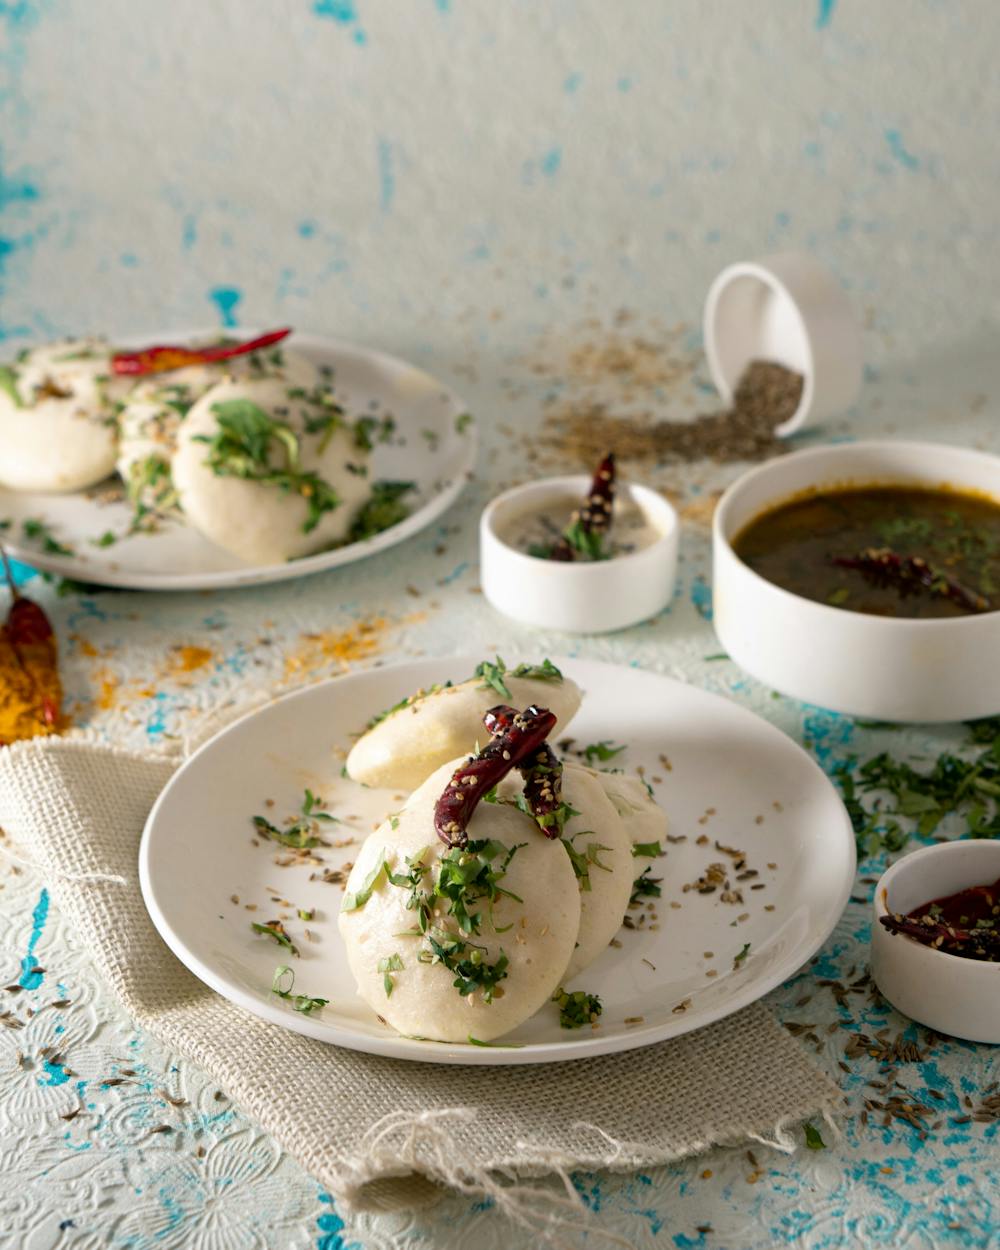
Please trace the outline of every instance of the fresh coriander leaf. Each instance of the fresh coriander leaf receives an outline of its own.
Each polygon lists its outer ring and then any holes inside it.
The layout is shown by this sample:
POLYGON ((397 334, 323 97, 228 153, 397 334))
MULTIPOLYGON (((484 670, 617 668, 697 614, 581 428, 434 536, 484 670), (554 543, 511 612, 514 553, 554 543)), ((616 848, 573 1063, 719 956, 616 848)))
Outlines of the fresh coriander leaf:
POLYGON ((827 1147, 820 1133, 813 1124, 806 1122, 804 1126, 805 1142, 807 1147, 811 1150, 821 1150, 827 1147))
POLYGON ((478 677, 484 679, 480 689, 493 689, 504 699, 509 700, 513 697, 504 680, 507 671, 506 666, 501 657, 497 655, 494 662, 484 660, 474 669, 473 677, 478 677))
POLYGON ((521 663, 508 674, 513 677, 542 681, 560 682, 564 680, 563 673, 546 657, 540 664, 533 665, 526 663, 521 663))
POLYGON ((734 970, 742 966, 749 953, 751 944, 747 941, 740 951, 734 958, 733 964, 734 970))
POLYGON ((647 866, 634 881, 632 893, 629 900, 630 904, 638 902, 642 897, 661 897, 662 893, 661 884, 663 879, 650 877, 651 868, 647 866))
POLYGON ((298 821, 282 830, 262 816, 256 815, 251 818, 254 828, 258 835, 294 850, 307 850, 319 845, 321 840, 310 833, 308 821, 298 821))
POLYGON ((17 384, 17 372, 11 365, 0 365, 0 391, 6 393, 16 408, 24 408, 24 403, 19 392, 17 384))
POLYGON ((633 857, 644 857, 651 858, 663 856, 665 853, 659 841, 645 843, 634 843, 632 847, 632 853, 633 857))
POLYGON ((387 997, 391 996, 394 986, 393 973, 404 969, 404 963, 398 952, 380 959, 376 969, 383 974, 383 985, 387 997))
POLYGON ((410 508, 403 498, 416 488, 416 482, 380 480, 372 483, 372 494, 357 513, 349 534, 349 542, 357 542, 370 538, 399 523, 409 515, 410 508))
POLYGON ((115 544, 118 540, 117 535, 112 530, 107 530, 101 534, 98 538, 89 540, 93 545, 100 548, 106 548, 115 544))
POLYGON ((590 744, 583 748, 582 754, 589 764, 596 760, 602 762, 606 762, 626 750, 626 745, 614 746, 611 741, 604 740, 590 744))
POLYGON ((315 917, 315 909, 307 909, 299 908, 297 911, 298 918, 304 922, 311 922, 315 917))
POLYGON ((360 889, 355 892, 344 893, 341 910, 346 912, 356 910, 362 907, 368 902, 375 887, 383 873, 387 868, 387 851, 383 850, 375 866, 365 878, 360 889))
POLYGON ((338 819, 326 810, 323 801, 306 788, 304 792, 304 798, 301 810, 303 816, 316 821, 335 823, 340 823, 338 819))
POLYGON ((39 540, 43 551, 47 554, 58 556, 71 556, 75 554, 72 548, 60 542, 55 538, 51 529, 41 518, 29 518, 22 522, 22 532, 25 539, 39 540))
POLYGON ((455 429, 459 434, 464 433, 469 426, 473 423, 474 419, 473 415, 469 412, 464 412, 457 415, 455 419, 455 429))
POLYGON ((594 530, 588 531, 583 526, 579 519, 571 523, 563 532, 562 536, 569 546, 590 561, 598 561, 610 558, 603 546, 603 532, 594 530))
POLYGON ((523 1044, 506 1043, 482 1041, 469 1034, 467 1039, 469 1044, 480 1047, 494 1048, 515 1049, 523 1048, 523 1044))
POLYGON ((600 998, 582 991, 568 992, 560 986, 554 993, 551 1000, 557 1004, 561 1028, 573 1029, 596 1023, 603 1010, 600 998))
POLYGON ((303 1014, 307 1014, 328 1004, 329 1000, 305 995, 297 995, 292 993, 295 977, 294 971, 286 965, 280 965, 276 968, 272 981, 271 992, 281 998, 291 1002, 294 1010, 303 1014))
POLYGON ((251 922, 251 927, 254 932, 260 935, 269 937, 279 945, 287 949, 294 955, 299 955, 298 949, 285 930, 283 924, 277 920, 264 923, 251 922))

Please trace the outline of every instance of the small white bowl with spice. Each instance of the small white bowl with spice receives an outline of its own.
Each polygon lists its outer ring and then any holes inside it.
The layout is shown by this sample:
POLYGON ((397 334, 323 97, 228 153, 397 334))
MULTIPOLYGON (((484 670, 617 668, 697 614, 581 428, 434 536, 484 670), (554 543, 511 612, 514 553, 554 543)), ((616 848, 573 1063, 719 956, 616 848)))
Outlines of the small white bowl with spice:
POLYGON ((1000 714, 1000 461, 1000 457, 960 447, 903 441, 870 441, 805 450, 769 462, 744 474, 725 491, 713 517, 713 622, 721 645, 745 671, 783 694, 847 714, 894 722, 953 722, 1000 714))
POLYGON ((601 633, 622 629, 653 617, 669 605, 675 587, 679 537, 679 521, 673 506, 656 490, 628 481, 617 485, 610 523, 597 548, 580 528, 581 505, 591 503, 594 481, 583 474, 543 479, 514 487, 494 499, 482 513, 480 524, 481 583, 485 597, 499 612, 529 625, 572 633, 601 633))
POLYGON ((991 937, 983 940, 979 914, 995 923, 1000 934, 1000 843, 986 839, 954 841, 927 847, 902 857, 881 876, 875 891, 871 949, 873 979, 884 996, 902 1013, 938 1032, 971 1041, 1000 1044, 1000 968, 991 937))
POLYGON ((712 378, 723 400, 729 404, 737 393, 741 377, 752 362, 772 362, 802 377, 802 389, 793 412, 774 428, 778 437, 786 437, 809 423, 817 423, 849 408, 858 396, 862 381, 862 353, 860 329, 847 293, 829 270, 810 254, 785 252, 729 265, 714 279, 706 300, 703 327, 705 350, 712 378))

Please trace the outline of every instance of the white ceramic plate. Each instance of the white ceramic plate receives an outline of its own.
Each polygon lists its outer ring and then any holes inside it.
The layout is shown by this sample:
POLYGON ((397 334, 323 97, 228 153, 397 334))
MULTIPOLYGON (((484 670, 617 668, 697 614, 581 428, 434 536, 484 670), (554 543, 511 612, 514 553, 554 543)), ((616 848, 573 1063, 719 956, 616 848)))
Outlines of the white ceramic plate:
MULTIPOLYGON (((477 440, 474 422, 456 422, 466 410, 461 400, 438 381, 414 366, 387 355, 318 336, 295 333, 286 344, 320 364, 332 365, 334 394, 350 416, 393 414, 397 423, 396 439, 374 451, 372 478, 411 480, 418 484, 410 499, 411 513, 403 522, 368 540, 285 563, 250 567, 181 522, 166 523, 157 533, 132 535, 104 548, 93 544, 104 532, 126 533, 131 513, 126 503, 105 503, 84 494, 19 493, 0 487, 0 517, 11 520, 3 538, 8 554, 39 569, 74 580, 124 588, 155 590, 209 589, 269 583, 331 569, 393 546, 427 526, 453 503, 475 466, 477 440), (42 518, 60 543, 73 549, 73 556, 47 555, 38 541, 22 537, 21 523, 28 518, 42 518)), ((193 341, 213 333, 204 329, 166 332, 144 336, 141 343, 193 341)), ((240 326, 239 335, 251 338, 257 331, 240 326)))
POLYGON ((579 745, 607 739, 628 747, 614 762, 630 769, 642 765, 670 819, 672 842, 664 859, 636 861, 638 871, 649 862, 663 880, 658 929, 629 930, 570 986, 600 995, 605 1010, 596 1030, 563 1031, 553 1005, 501 1040, 519 1049, 484 1048, 410 1040, 394 1033, 357 997, 336 926, 343 887, 309 877, 353 860, 356 847, 322 850, 324 867, 278 866, 282 849, 269 842, 253 845, 250 816, 263 813, 276 823, 297 810, 307 786, 342 820, 326 837, 360 839, 400 803, 400 796, 359 786, 340 777, 344 750, 369 717, 420 687, 469 675, 481 656, 420 661, 348 675, 288 696, 226 728, 196 753, 172 780, 149 815, 140 850, 140 881, 149 913, 171 950, 201 979, 233 1002, 267 1020, 337 1045, 394 1057, 444 1063, 503 1064, 560 1060, 631 1049, 690 1031, 741 1009, 793 974, 829 936, 847 900, 855 869, 854 839, 847 815, 829 780, 803 750, 773 726, 727 700, 657 674, 592 662, 556 660, 586 690, 584 705, 569 731, 579 745), (682 890, 713 862, 731 863, 716 843, 742 850, 755 877, 740 882, 744 903, 723 903, 719 895, 682 890), (294 965, 297 992, 331 1000, 315 1015, 301 1015, 269 991, 279 963, 294 965), (283 912, 302 955, 297 960, 250 928, 283 912), (297 908, 317 910, 308 924, 295 917, 297 908), (750 952, 733 965, 746 942, 750 952))

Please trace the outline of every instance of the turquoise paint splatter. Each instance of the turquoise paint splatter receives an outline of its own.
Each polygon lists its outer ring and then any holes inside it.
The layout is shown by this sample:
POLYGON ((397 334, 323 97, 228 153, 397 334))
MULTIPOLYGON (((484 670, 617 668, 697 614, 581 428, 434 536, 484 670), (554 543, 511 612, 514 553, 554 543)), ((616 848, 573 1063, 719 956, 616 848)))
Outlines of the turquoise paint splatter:
POLYGON ((300 237, 307 239, 315 236, 317 229, 316 222, 306 220, 299 223, 297 230, 300 237))
POLYGON ((395 176, 392 145, 386 140, 381 138, 378 142, 378 160, 379 198, 380 206, 383 212, 390 211, 395 195, 395 176))
POLYGON ((3 164, 2 152, 0 154, 0 213, 12 205, 28 203, 36 201, 40 198, 39 188, 22 175, 13 176, 6 173, 3 164))
POLYGON ((194 214, 188 213, 184 218, 182 226, 182 245, 185 250, 191 250, 197 241, 197 220, 194 214))
POLYGON ((146 726, 146 733, 148 737, 155 738, 163 735, 166 731, 166 703, 167 697, 165 693, 160 692, 153 696, 153 708, 146 726))
POLYGON ((44 1069, 47 1079, 39 1077, 38 1084, 48 1086, 58 1086, 67 1082, 70 1078, 70 1073, 61 1063, 46 1059, 44 1063, 44 1069))
POLYGON ((367 41, 367 35, 359 24, 359 19, 356 7, 352 0, 315 0, 313 7, 313 12, 315 16, 333 21, 346 28, 353 28, 352 35, 354 42, 359 45, 364 45, 367 41))
POLYGON ((887 129, 885 133, 885 139, 892 155, 899 164, 908 169, 915 170, 920 167, 920 161, 905 146, 901 133, 898 129, 887 129))
POLYGON ((342 25, 350 25, 358 20, 357 10, 352 0, 315 0, 313 11, 316 16, 330 19, 342 25))
POLYGON ((542 157, 540 163, 541 172, 545 175, 551 177, 557 173, 562 163, 562 151, 560 147, 556 146, 545 153, 542 157))
POLYGON ((21 974, 18 983, 24 989, 35 990, 41 986, 44 974, 35 970, 36 964, 34 953, 45 927, 49 910, 49 893, 43 886, 32 914, 32 927, 25 956, 21 960, 21 974))
POLYGON ((631 91, 633 85, 633 81, 630 76, 622 75, 617 81, 617 90, 621 93, 625 94, 631 91))
POLYGON ((435 0, 435 6, 438 12, 445 14, 451 13, 451 5, 450 0, 435 0))
POLYGON ((704 578, 699 576, 693 581, 690 592, 691 601, 699 615, 706 621, 711 621, 713 616, 712 597, 711 587, 707 584, 704 578))
POLYGON ((837 0, 819 0, 817 15, 815 24, 817 29, 823 29, 829 26, 832 20, 837 3, 837 0))
POLYGON ((242 293, 237 287, 214 287, 208 293, 208 297, 217 307, 223 327, 235 327, 238 323, 236 309, 243 297, 242 293))
MULTIPOLYGON (((346 1225, 334 1209, 320 1215, 317 1219, 317 1226, 322 1234, 317 1241, 317 1250, 362 1250, 357 1242, 347 1243, 342 1235, 346 1225)), ((318 1196, 321 1203, 327 1204, 333 1207, 333 1198, 329 1193, 321 1192, 318 1196)))
POLYGON ((564 81, 563 86, 563 90, 568 94, 574 94, 579 88, 583 80, 583 76, 580 72, 574 71, 569 74, 564 81))
POLYGON ((469 563, 465 561, 457 565, 446 577, 442 579, 442 584, 449 585, 459 579, 469 568, 469 563))
POLYGON ((138 257, 133 253, 127 252, 120 255, 120 262, 124 267, 131 268, 138 267, 139 263, 138 257))

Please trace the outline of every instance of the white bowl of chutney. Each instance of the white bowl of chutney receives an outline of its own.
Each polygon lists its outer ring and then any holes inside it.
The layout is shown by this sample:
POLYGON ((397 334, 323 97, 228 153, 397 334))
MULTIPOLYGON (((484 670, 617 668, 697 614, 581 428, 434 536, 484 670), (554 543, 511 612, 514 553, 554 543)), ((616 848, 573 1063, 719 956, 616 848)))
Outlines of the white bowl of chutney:
POLYGON ((750 674, 783 694, 846 714, 892 722, 944 722, 976 719, 1000 712, 1000 457, 966 448, 908 441, 869 441, 799 451, 752 469, 729 487, 718 504, 713 523, 713 619, 719 641, 731 657, 750 674), (866 545, 863 524, 846 521, 840 536, 831 527, 829 510, 799 508, 801 502, 879 494, 889 503, 866 545), (779 578, 766 548, 765 520, 798 507, 798 564, 775 536, 773 549, 783 553, 785 571, 779 578), (960 518, 971 546, 981 549, 974 563, 953 554, 947 511, 977 513, 978 530, 960 518), (948 496, 937 523, 912 503, 915 495, 948 496), (887 613, 893 589, 901 601, 899 615, 887 613), (921 560, 928 584, 913 585, 921 560), (993 549, 997 560, 982 555, 993 549))

